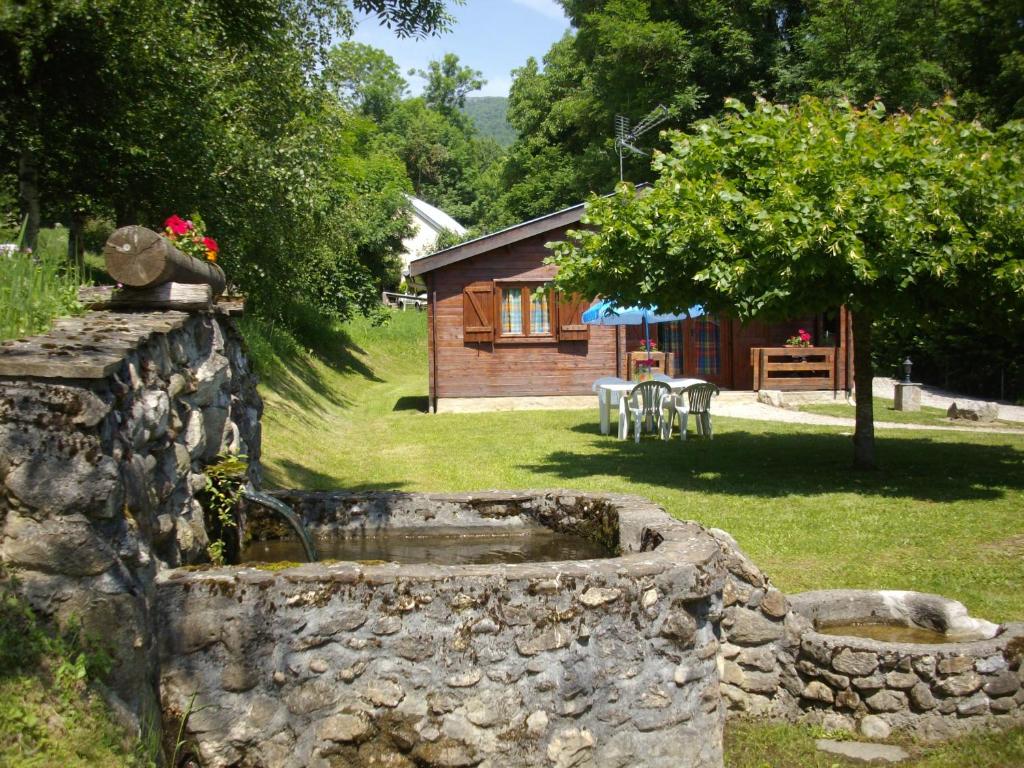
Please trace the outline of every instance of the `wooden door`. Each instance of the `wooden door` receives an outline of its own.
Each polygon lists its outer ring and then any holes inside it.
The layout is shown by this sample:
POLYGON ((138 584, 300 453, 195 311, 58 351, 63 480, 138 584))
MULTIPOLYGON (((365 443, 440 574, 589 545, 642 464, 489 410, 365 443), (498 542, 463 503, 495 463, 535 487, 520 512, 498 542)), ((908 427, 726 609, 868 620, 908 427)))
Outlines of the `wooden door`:
POLYGON ((689 378, 699 378, 716 384, 721 387, 732 387, 731 334, 731 323, 715 315, 705 315, 700 317, 687 320, 683 323, 684 339, 683 376, 689 378))

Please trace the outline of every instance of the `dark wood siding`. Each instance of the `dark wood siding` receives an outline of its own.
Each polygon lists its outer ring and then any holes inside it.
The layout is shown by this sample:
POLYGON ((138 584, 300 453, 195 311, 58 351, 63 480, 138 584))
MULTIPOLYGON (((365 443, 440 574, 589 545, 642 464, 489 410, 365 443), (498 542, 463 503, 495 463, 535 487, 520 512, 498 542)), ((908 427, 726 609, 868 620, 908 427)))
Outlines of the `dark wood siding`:
POLYGON ((615 373, 615 328, 593 327, 585 340, 549 342, 513 342, 467 341, 464 337, 464 289, 474 283, 497 280, 548 281, 554 277, 556 268, 542 263, 550 253, 543 244, 564 238, 564 227, 429 272, 431 290, 430 312, 432 393, 434 397, 534 396, 590 394, 594 379, 615 373))

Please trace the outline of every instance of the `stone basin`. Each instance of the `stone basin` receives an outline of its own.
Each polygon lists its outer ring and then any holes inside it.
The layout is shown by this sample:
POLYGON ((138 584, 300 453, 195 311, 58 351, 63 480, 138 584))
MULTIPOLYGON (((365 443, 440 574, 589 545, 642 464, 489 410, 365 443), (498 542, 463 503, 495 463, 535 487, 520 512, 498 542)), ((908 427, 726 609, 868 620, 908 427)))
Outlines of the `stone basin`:
MULTIPOLYGON (((910 591, 880 590, 819 590, 790 596, 791 609, 811 620, 816 630, 828 630, 827 634, 839 634, 831 630, 839 626, 849 628, 852 636, 869 640, 878 639, 869 634, 860 634, 856 628, 890 627, 897 629, 921 630, 921 636, 931 635, 936 643, 960 643, 989 639, 996 636, 1000 629, 998 624, 969 616, 966 607, 957 601, 937 595, 910 591)), ((897 638, 905 633, 897 631, 891 634, 897 638)), ((914 633, 908 631, 907 636, 912 637, 914 633)))
POLYGON ((801 681, 800 703, 807 720, 842 729, 857 729, 873 739, 897 730, 925 739, 946 739, 984 727, 1014 727, 1024 723, 1021 710, 1024 699, 1022 657, 1024 650, 1024 623, 997 624, 971 617, 961 603, 937 595, 900 591, 850 590, 822 590, 789 596, 791 610, 808 623, 802 632, 795 662, 801 681), (884 625, 930 631, 938 642, 893 642, 848 634, 828 634, 820 630, 832 625, 871 627, 884 625))
POLYGON ((404 494, 282 493, 318 537, 363 534, 389 526, 515 526, 527 522, 597 539, 616 555, 600 559, 483 565, 315 563, 275 570, 243 566, 167 572, 158 579, 158 630, 161 641, 161 697, 165 720, 174 730, 195 694, 185 731, 201 765, 348 766, 623 766, 676 768, 721 766, 724 710, 720 702, 716 661, 724 572, 721 545, 699 525, 676 521, 650 502, 634 497, 561 491, 462 494, 404 494))

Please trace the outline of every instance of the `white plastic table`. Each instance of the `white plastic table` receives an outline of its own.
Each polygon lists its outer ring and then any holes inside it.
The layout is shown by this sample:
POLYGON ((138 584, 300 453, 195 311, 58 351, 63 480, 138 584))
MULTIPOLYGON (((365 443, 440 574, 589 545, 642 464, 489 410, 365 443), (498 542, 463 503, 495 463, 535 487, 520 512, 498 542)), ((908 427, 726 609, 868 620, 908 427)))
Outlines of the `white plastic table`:
MULTIPOLYGON (((605 435, 610 434, 610 415, 612 407, 612 401, 614 393, 618 393, 619 397, 626 395, 635 387, 638 382, 621 382, 617 383, 602 384, 598 386, 601 433, 605 435)), ((683 378, 681 379, 673 379, 665 382, 674 393, 694 384, 705 383, 704 380, 693 378, 683 378)))

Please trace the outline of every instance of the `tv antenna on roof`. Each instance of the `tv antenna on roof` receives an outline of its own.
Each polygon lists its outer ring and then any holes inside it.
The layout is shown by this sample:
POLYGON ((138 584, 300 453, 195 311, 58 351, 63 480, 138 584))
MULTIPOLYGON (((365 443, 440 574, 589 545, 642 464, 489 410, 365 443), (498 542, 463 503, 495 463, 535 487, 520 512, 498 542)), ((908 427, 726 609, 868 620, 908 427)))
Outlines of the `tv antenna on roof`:
POLYGON ((640 136, 654 128, 669 118, 670 114, 668 109, 663 105, 659 105, 634 126, 630 127, 628 117, 621 115, 615 115, 615 146, 619 158, 620 176, 620 181, 624 180, 624 159, 626 151, 643 157, 649 154, 636 147, 635 143, 640 136))

